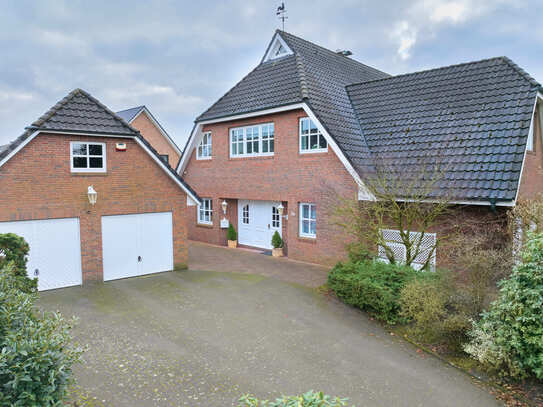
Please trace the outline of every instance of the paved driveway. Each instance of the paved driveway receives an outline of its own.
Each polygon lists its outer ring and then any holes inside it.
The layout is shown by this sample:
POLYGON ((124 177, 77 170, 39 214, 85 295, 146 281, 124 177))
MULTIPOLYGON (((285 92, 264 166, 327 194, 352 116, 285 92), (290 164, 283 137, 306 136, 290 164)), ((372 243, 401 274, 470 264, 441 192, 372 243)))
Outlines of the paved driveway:
POLYGON ((121 406, 232 406, 241 393, 250 392, 266 398, 298 393, 312 389, 350 398, 357 406, 497 406, 487 391, 478 387, 464 374, 427 355, 418 353, 408 344, 390 335, 360 312, 319 294, 313 289, 267 277, 244 274, 192 270, 162 274, 41 293, 40 305, 47 309, 59 309, 66 315, 77 315, 80 321, 75 333, 79 340, 89 345, 84 364, 76 368, 77 383, 91 396, 103 401, 94 405, 121 406))

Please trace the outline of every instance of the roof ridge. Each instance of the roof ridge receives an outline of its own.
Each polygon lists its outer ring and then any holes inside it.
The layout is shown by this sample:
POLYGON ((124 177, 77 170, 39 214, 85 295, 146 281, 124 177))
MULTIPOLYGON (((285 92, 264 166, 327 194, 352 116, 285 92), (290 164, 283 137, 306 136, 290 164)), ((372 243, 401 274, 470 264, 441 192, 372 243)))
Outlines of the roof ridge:
POLYGON ((89 93, 79 88, 73 92, 77 91, 105 110, 105 111, 113 116, 113 118, 123 125, 123 126, 136 133, 136 134, 140 134, 140 132, 127 123, 120 117, 114 112, 107 107, 89 93))
MULTIPOLYGON (((346 85, 346 89, 347 88, 358 85, 372 83, 406 77, 434 71, 439 71, 452 68, 492 61, 497 60, 502 60, 510 65, 516 65, 508 57, 502 56, 494 57, 478 60, 448 65, 441 67, 433 68, 390 76, 385 78, 376 79, 368 81, 357 82, 346 85)), ((525 76, 523 75, 525 79, 531 78, 534 82, 538 83, 525 72, 525 76)), ((517 71, 524 71, 519 67, 517 66, 517 71)), ((522 72, 518 72, 519 74, 522 72)))
POLYGON ((305 72, 303 57, 299 54, 297 53, 295 54, 297 71, 298 72, 300 83, 300 90, 302 98, 303 99, 308 99, 309 97, 309 88, 307 84, 307 80, 305 72))
MULTIPOLYGON (((296 39, 304 42, 320 49, 339 59, 339 58, 343 58, 343 59, 362 66, 373 70, 383 74, 390 75, 385 72, 371 66, 365 64, 361 62, 356 59, 345 56, 320 45, 295 35, 288 32, 277 29, 275 33, 283 34, 287 34, 285 35, 293 37, 296 39)), ((295 53, 298 53, 290 43, 289 45, 295 53)), ((283 38, 288 44, 288 40, 283 37, 283 38)))
POLYGON ((80 88, 76 88, 70 92, 49 109, 37 119, 33 122, 32 122, 30 127, 39 127, 42 125, 61 109, 65 105, 78 93, 82 90, 80 88))

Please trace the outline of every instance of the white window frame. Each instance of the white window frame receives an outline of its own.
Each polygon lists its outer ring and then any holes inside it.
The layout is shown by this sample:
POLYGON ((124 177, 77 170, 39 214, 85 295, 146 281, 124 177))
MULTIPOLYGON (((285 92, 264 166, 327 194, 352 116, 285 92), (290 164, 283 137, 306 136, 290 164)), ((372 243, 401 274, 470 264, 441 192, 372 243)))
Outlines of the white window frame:
MULTIPOLYGON (((328 152, 328 142, 325 136, 320 130, 315 122, 313 122, 310 117, 304 117, 299 119, 299 150, 300 154, 304 154, 321 153, 328 152), (320 137, 326 142, 326 148, 322 148, 310 149, 312 148, 304 149, 302 147, 302 122, 308 121, 308 128, 312 128, 310 127, 311 121, 318 130, 318 134, 319 139, 318 143, 320 146, 320 137)), ((311 135, 312 134, 308 134, 308 147, 311 135)))
POLYGON ((203 198, 201 199, 202 203, 198 205, 198 213, 197 218, 198 224, 211 225, 213 224, 213 207, 212 202, 213 202, 212 198, 203 198), (205 212, 209 212, 209 221, 205 221, 205 212), (206 209, 205 206, 206 201, 209 202, 209 209, 206 209), (204 218, 201 217, 202 213, 202 210, 204 213, 204 218), (203 205, 203 209, 202 208, 203 205))
POLYGON ((197 160, 207 160, 212 159, 212 133, 209 131, 203 133, 202 138, 200 142, 197 147, 196 152, 197 150, 196 156, 197 160), (207 147, 207 152, 208 150, 209 155, 205 155, 202 153, 203 149, 203 147, 207 147), (204 141, 208 142, 204 144, 204 141))
POLYGON ((299 235, 302 237, 307 238, 311 238, 315 239, 317 235, 316 230, 317 232, 317 221, 316 204, 312 203, 309 203, 303 202, 299 204, 299 235), (314 234, 310 233, 304 233, 303 230, 303 221, 307 219, 310 223, 313 222, 315 223, 315 232, 314 234), (309 206, 309 218, 304 218, 303 215, 303 207, 305 206, 309 206), (311 211, 312 207, 315 207, 315 219, 311 219, 311 211))
POLYGON ((70 141, 70 168, 71 172, 76 173, 103 173, 107 172, 106 146, 106 143, 97 142, 79 141, 70 141), (87 145, 87 155, 73 155, 73 148, 74 144, 83 144, 87 145), (75 168, 73 160, 76 157, 87 157, 87 168, 75 168), (102 168, 89 168, 89 158, 102 158, 102 168), (90 152, 89 147, 91 145, 100 145, 102 148, 102 155, 90 155, 89 152, 90 152))
MULTIPOLYGON (((275 151, 275 127, 273 122, 266 122, 268 123, 263 123, 239 127, 231 128, 229 132, 229 146, 230 158, 256 157, 260 157, 273 156, 275 151), (259 150, 257 154, 253 152, 249 154, 247 152, 247 145, 249 144, 247 141, 247 129, 251 129, 256 127, 258 130, 258 144, 259 150), (267 137, 269 150, 269 141, 274 140, 274 152, 262 152, 263 142, 263 132, 262 130, 264 126, 272 126, 273 130, 273 137, 267 137), (238 146, 238 151, 235 155, 232 148, 234 132, 238 133, 241 130, 243 139, 241 141, 237 140, 236 143, 238 146), (239 147, 240 143, 243 147, 243 154, 239 154, 239 147)), ((254 143, 253 138, 250 143, 254 143)))

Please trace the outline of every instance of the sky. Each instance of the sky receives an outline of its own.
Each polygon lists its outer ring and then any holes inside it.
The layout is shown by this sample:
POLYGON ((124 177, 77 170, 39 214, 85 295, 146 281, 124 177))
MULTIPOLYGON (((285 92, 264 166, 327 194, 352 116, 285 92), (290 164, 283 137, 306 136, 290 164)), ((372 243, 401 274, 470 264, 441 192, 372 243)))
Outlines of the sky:
MULTIPOLYGON (((100 1, 0 0, 0 145, 13 140, 29 125, 73 89, 82 88, 115 111, 145 104, 174 140, 183 148, 196 117, 226 92, 259 63, 274 32, 281 24, 274 13, 280 2, 271 0, 191 1, 100 1)), ((539 21, 543 11, 543 0, 393 0, 381 1, 347 0, 319 1, 286 0, 286 31, 333 50, 352 50, 354 59, 391 74, 400 74, 503 55, 508 56, 538 81, 543 82, 543 24, 539 21)))

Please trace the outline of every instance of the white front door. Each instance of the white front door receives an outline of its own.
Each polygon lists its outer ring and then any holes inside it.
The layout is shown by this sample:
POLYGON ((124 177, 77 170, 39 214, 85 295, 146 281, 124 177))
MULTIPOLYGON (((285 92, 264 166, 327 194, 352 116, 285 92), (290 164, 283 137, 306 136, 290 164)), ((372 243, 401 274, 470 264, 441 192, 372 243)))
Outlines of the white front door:
POLYGON ((104 282, 105 281, 173 270, 173 254, 172 215, 169 211, 162 213, 154 213, 123 215, 102 216, 103 271, 104 282))
POLYGON ((0 233, 14 233, 24 238, 30 246, 27 267, 27 273, 30 278, 38 278, 38 290, 42 291, 82 284, 80 230, 78 218, 65 218, 63 219, 53 219, 24 221, 0 222, 0 233))
POLYGON ((238 200, 238 240, 240 244, 250 246, 268 249, 272 249, 271 240, 274 233, 276 230, 282 235, 281 226, 281 219, 278 213, 277 208, 281 202, 265 201, 260 201, 238 200))

